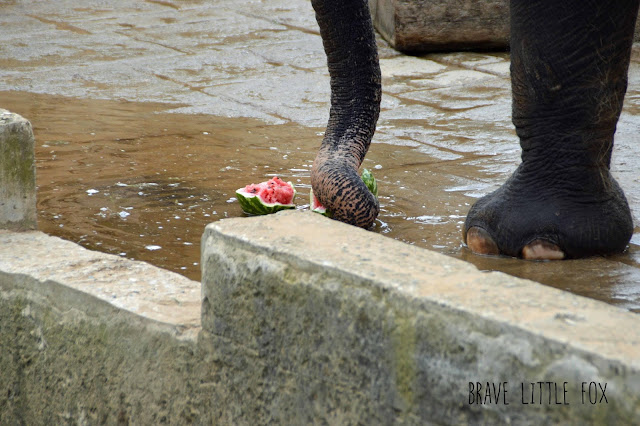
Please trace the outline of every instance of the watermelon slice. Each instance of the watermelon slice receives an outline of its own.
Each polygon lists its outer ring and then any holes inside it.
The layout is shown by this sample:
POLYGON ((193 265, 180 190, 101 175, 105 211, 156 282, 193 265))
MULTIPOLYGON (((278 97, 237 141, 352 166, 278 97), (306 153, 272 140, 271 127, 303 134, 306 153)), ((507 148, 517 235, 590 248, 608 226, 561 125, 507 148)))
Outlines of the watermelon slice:
POLYGON ((281 210, 296 208, 293 202, 296 192, 294 185, 290 182, 285 182, 274 176, 271 180, 257 184, 251 184, 237 190, 236 193, 237 198, 244 212, 251 215, 260 215, 274 213, 281 210))
POLYGON ((313 193, 313 189, 310 189, 310 207, 312 211, 321 214, 330 218, 332 216, 331 212, 324 207, 317 199, 313 193))
POLYGON ((373 175, 369 170, 365 168, 362 172, 361 177, 363 181, 373 195, 377 198, 378 196, 378 189, 377 182, 373 175))
MULTIPOLYGON (((365 168, 362 172, 361 177, 363 181, 372 194, 377 198, 378 192, 377 182, 374 176, 369 170, 365 168)), ((313 188, 310 191, 310 207, 313 212, 319 213, 330 218, 333 214, 321 204, 317 199, 313 193, 313 188)))

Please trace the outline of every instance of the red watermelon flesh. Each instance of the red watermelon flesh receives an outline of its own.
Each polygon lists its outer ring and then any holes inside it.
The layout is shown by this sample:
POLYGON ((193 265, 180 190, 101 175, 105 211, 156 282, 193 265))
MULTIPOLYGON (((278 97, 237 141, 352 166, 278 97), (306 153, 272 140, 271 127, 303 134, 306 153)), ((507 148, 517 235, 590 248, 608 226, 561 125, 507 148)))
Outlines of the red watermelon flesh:
POLYGON ((321 209, 322 209, 323 212, 325 209, 325 208, 319 201, 315 195, 311 189, 310 194, 311 202, 311 206, 310 206, 312 210, 321 209))
POLYGON ((294 196, 294 190, 291 185, 283 181, 277 177, 273 177, 271 180, 257 184, 250 184, 246 186, 244 190, 248 193, 255 194, 265 203, 291 204, 294 196))
POLYGON ((319 213, 325 216, 330 217, 332 216, 331 212, 324 207, 319 201, 313 192, 313 189, 310 189, 310 207, 313 212, 319 213))

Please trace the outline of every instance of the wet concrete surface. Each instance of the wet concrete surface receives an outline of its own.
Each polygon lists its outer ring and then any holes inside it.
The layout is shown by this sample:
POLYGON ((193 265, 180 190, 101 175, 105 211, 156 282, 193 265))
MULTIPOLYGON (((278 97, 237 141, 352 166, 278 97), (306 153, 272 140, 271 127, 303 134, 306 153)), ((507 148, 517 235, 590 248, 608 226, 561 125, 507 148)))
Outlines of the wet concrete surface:
MULTIPOLYGON (((32 121, 36 137, 39 228, 95 249, 150 262, 199 280, 199 240, 205 224, 219 218, 243 215, 233 195, 236 188, 277 175, 298 185, 297 203, 302 209, 308 201, 309 171, 328 116, 328 77, 321 42, 309 2, 301 0, 237 1, 115 1, 107 3, 96 0, 45 2, 18 0, 0 3, 0 105, 32 121)), ((467 211, 477 198, 497 188, 519 164, 519 146, 510 121, 509 57, 507 53, 453 53, 411 57, 398 54, 379 42, 384 93, 378 129, 365 163, 379 179, 382 211, 374 230, 393 238, 468 260, 484 270, 500 270, 640 312, 640 231, 638 227, 627 253, 615 257, 563 262, 536 262, 474 256, 461 244, 461 228, 467 211)), ((640 216, 640 186, 638 146, 634 142, 640 127, 640 47, 634 48, 629 88, 617 134, 612 170, 629 197, 636 225, 640 216)))

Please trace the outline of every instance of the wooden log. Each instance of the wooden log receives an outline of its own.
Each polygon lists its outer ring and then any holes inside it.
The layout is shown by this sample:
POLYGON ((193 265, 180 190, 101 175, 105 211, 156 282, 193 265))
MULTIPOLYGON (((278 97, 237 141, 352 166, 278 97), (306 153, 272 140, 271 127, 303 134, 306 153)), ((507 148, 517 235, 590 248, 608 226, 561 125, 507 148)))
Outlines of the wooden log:
MULTIPOLYGON (((368 0, 376 30, 397 50, 409 53, 419 53, 439 51, 472 50, 507 50, 509 46, 510 21, 508 0, 368 0)), ((640 32, 637 25, 634 40, 640 41, 640 32)))

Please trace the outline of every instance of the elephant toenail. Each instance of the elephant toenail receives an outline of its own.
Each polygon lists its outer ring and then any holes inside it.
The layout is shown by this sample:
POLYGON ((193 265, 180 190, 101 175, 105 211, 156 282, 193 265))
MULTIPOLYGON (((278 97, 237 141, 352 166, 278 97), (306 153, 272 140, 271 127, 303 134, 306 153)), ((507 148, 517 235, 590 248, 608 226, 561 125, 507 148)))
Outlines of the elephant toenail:
POLYGON ((486 230, 478 227, 472 227, 467 231, 466 240, 468 246, 474 253, 484 255, 499 255, 500 253, 497 245, 486 230))
POLYGON ((557 245, 545 240, 537 239, 525 246, 522 250, 522 258, 529 260, 561 260, 565 258, 565 254, 557 245))

